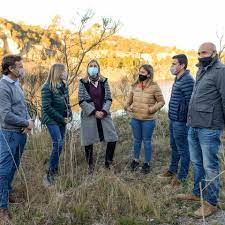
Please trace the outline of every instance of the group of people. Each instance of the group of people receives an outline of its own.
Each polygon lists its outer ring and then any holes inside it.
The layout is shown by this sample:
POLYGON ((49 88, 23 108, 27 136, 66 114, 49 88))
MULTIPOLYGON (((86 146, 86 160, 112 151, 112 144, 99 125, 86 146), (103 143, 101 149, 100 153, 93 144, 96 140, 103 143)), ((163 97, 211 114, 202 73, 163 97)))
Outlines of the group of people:
MULTIPOLYGON (((219 60, 215 45, 211 43, 203 43, 199 48, 198 53, 199 57, 198 70, 195 81, 187 68, 188 64, 187 56, 183 54, 175 55, 172 60, 170 71, 175 77, 168 109, 171 154, 170 167, 157 177, 171 180, 171 187, 176 188, 187 182, 190 162, 192 162, 194 177, 194 187, 192 193, 178 194, 177 199, 181 200, 200 201, 201 196, 205 201, 194 214, 199 217, 210 215, 216 211, 220 189, 220 170, 219 159, 220 139, 225 122, 225 67, 219 60)), ((14 176, 19 167, 21 157, 26 143, 27 135, 35 125, 30 117, 19 81, 25 74, 22 58, 17 55, 8 55, 2 58, 2 77, 0 81, 0 224, 10 220, 9 203, 15 203, 12 186, 14 176)), ((108 79, 101 75, 100 64, 95 60, 91 60, 87 66, 86 76, 79 80, 78 100, 81 111, 81 127, 80 131, 81 143, 84 147, 86 160, 88 165, 88 174, 93 174, 94 170, 93 145, 98 142, 107 142, 104 167, 111 169, 118 136, 110 112, 112 100, 108 79)), ((144 162, 141 168, 141 172, 147 175, 150 171, 150 164, 152 157, 152 138, 156 122, 155 114, 164 106, 165 102, 161 89, 153 79, 154 69, 150 64, 144 64, 139 69, 136 81, 132 85, 127 101, 124 108, 132 117, 130 123, 133 135, 133 159, 130 165, 131 171, 138 171, 140 164, 140 154, 143 141, 144 149, 144 162)), ((63 146, 67 124, 72 121, 72 112, 70 104, 69 91, 67 83, 68 75, 64 65, 58 63, 51 66, 46 80, 41 90, 42 108, 42 123, 46 125, 52 141, 52 149, 46 174, 43 182, 48 185, 54 185, 55 178, 58 173, 59 161, 63 146)))

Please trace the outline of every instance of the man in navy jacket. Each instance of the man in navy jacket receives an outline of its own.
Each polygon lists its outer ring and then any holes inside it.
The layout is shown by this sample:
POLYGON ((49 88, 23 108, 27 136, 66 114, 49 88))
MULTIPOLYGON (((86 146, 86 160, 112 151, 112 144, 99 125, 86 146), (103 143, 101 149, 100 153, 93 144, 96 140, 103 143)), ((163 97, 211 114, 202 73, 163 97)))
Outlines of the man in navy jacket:
POLYGON ((168 114, 170 121, 169 125, 170 135, 170 144, 172 152, 171 155, 171 159, 169 169, 158 177, 165 178, 172 178, 171 186, 175 187, 180 185, 182 181, 186 180, 188 173, 190 161, 190 157, 188 145, 188 128, 186 124, 187 120, 188 107, 191 96, 193 89, 194 84, 194 80, 187 69, 188 60, 185 54, 174 55, 170 71, 175 77, 170 100, 169 105, 169 110, 168 114))

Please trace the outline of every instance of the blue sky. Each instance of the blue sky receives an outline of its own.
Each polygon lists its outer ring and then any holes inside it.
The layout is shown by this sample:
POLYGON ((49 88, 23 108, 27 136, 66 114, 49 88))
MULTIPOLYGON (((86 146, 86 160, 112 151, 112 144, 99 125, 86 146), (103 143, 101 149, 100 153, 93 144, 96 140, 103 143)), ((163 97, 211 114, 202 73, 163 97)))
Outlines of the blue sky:
POLYGON ((111 17, 115 20, 119 20, 124 24, 119 32, 122 36, 137 38, 144 41, 153 42, 162 45, 175 46, 186 49, 197 49, 201 42, 210 41, 218 43, 216 32, 225 33, 225 1, 221 0, 173 0, 137 0, 133 1, 129 0, 113 0, 109 1, 105 0, 40 0, 36 1, 30 0, 0 0, 1 5, 0 10, 0 17, 16 21, 23 21, 26 23, 47 26, 53 17, 58 13, 62 18, 63 26, 70 27, 72 18, 76 18, 76 11, 83 12, 89 8, 94 10, 98 19, 104 16, 111 17))

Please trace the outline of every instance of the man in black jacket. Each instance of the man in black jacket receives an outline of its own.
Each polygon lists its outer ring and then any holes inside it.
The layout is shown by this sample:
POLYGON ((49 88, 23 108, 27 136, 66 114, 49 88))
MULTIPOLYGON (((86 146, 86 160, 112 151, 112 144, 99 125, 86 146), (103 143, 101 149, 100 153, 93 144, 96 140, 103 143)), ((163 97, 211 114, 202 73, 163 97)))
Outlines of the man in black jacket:
POLYGON ((204 204, 194 213, 197 217, 201 217, 204 212, 204 216, 209 216, 217 210, 217 206, 220 187, 220 181, 219 176, 220 172, 219 159, 218 155, 221 143, 220 138, 225 122, 225 66, 219 61, 215 45, 212 43, 203 43, 198 50, 199 59, 198 70, 196 78, 196 81, 192 96, 190 101, 188 115, 188 124, 190 127, 188 134, 189 147, 191 160, 193 165, 194 173, 194 186, 192 194, 181 194, 177 197, 182 200, 199 200, 201 188, 203 192, 204 204))

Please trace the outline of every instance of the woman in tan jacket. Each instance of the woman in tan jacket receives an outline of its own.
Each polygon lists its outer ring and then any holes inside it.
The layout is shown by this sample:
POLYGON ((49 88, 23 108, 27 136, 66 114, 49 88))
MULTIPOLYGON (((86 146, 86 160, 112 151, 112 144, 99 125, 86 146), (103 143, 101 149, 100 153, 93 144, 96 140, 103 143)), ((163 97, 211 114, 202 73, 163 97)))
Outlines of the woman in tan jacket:
POLYGON ((144 163, 142 167, 142 171, 145 175, 150 172, 150 164, 152 149, 151 142, 152 136, 155 126, 155 113, 161 109, 164 106, 165 102, 160 88, 156 82, 153 82, 153 67, 148 64, 143 64, 139 69, 139 75, 137 80, 132 86, 129 96, 128 100, 125 106, 125 110, 131 112, 132 116, 131 125, 133 133, 134 145, 134 159, 131 164, 131 170, 134 171, 139 167, 139 160, 142 142, 144 143, 144 153, 145 159, 144 163))

